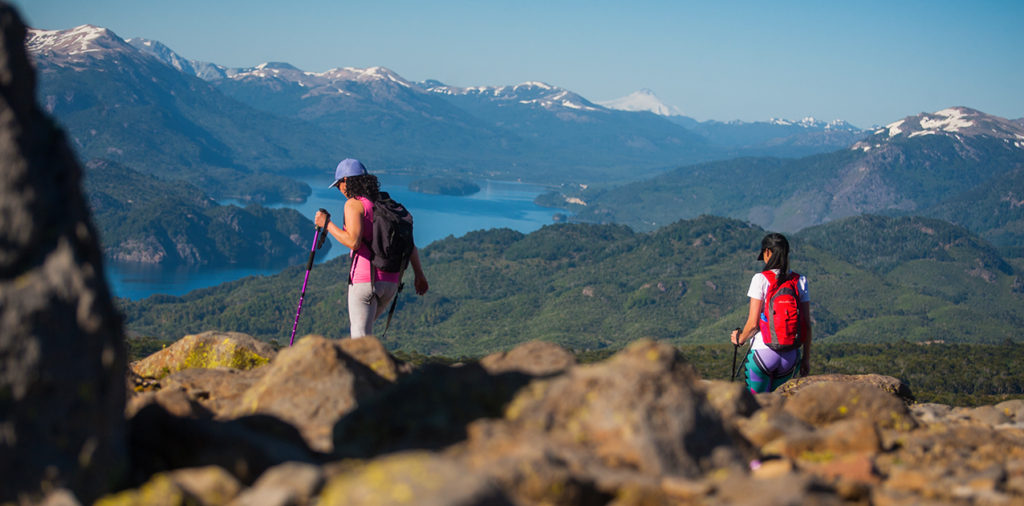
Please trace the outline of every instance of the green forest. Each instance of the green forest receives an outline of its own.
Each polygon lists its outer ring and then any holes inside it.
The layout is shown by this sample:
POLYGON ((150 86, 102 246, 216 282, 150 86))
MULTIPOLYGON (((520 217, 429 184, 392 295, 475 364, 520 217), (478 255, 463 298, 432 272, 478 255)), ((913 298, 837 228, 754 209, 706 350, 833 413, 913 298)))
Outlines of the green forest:
MULTIPOLYGON (((101 233, 105 257, 114 258, 141 250, 162 250, 168 254, 161 261, 166 264, 197 264, 262 266, 274 262, 291 261, 298 262, 306 256, 295 240, 295 231, 312 228, 311 220, 292 209, 272 209, 253 203, 246 206, 220 205, 199 187, 185 181, 164 181, 109 161, 93 160, 87 164, 85 185, 94 219, 101 233)), ((263 174, 255 179, 271 177, 263 174)))
MULTIPOLYGON (((479 356, 534 339, 544 339, 580 352, 616 348, 638 338, 653 338, 679 345, 718 343, 745 318, 748 302, 745 294, 751 278, 761 267, 755 258, 764 229, 732 219, 706 216, 679 222, 650 233, 638 233, 619 225, 556 224, 526 235, 506 229, 480 231, 435 242, 420 252, 432 290, 423 298, 404 290, 385 344, 389 349, 443 356, 479 356)), ((861 216, 810 228, 792 236, 791 268, 808 277, 815 339, 824 343, 898 343, 903 342, 988 343, 1019 342, 1024 321, 1024 284, 1020 279, 1021 259, 1004 259, 994 248, 964 229, 932 218, 861 216)), ((129 330, 134 334, 168 340, 207 330, 238 330, 268 341, 285 339, 290 333, 305 265, 296 265, 270 277, 251 277, 180 296, 155 296, 139 301, 120 300, 129 330)), ((348 334, 346 302, 348 258, 338 258, 315 266, 311 272, 298 333, 342 337, 348 334)))

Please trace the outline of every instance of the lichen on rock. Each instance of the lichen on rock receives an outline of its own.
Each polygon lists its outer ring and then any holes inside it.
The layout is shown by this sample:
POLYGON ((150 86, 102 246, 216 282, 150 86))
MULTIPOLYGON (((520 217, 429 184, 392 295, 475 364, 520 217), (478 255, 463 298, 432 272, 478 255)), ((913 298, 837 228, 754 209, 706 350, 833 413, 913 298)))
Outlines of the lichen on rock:
POLYGON ((185 336, 168 347, 130 365, 134 372, 144 378, 161 378, 178 371, 194 368, 211 368, 224 367, 242 370, 248 370, 265 365, 277 354, 271 346, 246 334, 231 332, 210 331, 199 334, 185 336))

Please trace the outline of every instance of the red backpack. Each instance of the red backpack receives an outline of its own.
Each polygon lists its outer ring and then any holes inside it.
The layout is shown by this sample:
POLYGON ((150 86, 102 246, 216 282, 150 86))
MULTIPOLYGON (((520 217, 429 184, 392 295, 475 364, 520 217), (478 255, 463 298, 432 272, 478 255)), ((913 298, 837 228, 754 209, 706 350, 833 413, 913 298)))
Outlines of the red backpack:
POLYGON ((801 345, 799 304, 800 300, 799 274, 791 272, 788 278, 781 283, 777 283, 777 276, 773 271, 767 270, 761 273, 767 278, 769 285, 765 298, 763 311, 759 322, 761 335, 765 344, 771 349, 779 352, 792 350, 797 348, 801 345))

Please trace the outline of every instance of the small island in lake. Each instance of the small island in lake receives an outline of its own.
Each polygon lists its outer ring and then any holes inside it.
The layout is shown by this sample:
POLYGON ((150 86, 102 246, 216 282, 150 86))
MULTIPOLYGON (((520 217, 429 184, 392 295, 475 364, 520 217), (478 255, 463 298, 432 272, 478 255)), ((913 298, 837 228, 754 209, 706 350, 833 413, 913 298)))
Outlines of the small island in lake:
POLYGON ((448 178, 434 177, 413 181, 407 187, 412 191, 428 194, 456 196, 466 196, 479 192, 481 188, 476 184, 470 181, 453 178, 448 178))

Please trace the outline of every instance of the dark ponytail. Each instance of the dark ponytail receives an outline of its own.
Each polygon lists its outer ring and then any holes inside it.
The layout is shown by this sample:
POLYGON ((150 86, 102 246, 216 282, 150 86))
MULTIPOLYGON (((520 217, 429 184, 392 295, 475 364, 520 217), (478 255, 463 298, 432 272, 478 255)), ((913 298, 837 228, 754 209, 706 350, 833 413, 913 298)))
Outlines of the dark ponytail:
POLYGON ((789 259, 788 259, 790 247, 786 237, 778 233, 770 233, 763 238, 761 246, 761 255, 759 259, 763 260, 765 251, 771 251, 772 255, 769 261, 766 261, 765 270, 776 269, 780 270, 778 278, 780 282, 786 280, 789 275, 789 259))

